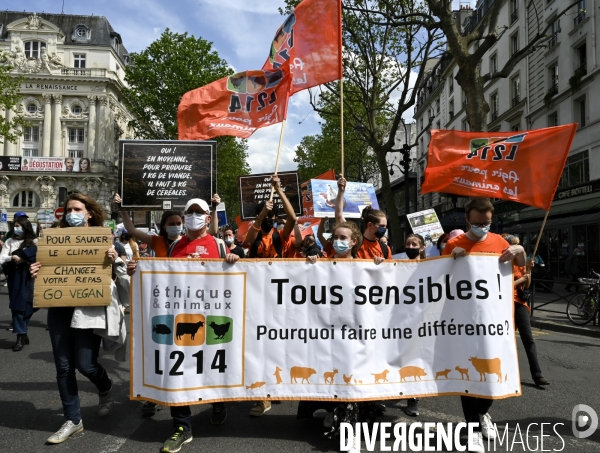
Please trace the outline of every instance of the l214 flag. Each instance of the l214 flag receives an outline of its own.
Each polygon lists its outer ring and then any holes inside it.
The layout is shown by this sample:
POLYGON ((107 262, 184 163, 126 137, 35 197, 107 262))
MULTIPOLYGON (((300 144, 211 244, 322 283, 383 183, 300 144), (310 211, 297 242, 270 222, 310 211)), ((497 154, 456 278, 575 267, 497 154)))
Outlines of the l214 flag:
POLYGON ((268 58, 263 67, 264 71, 278 68, 289 61, 293 80, 291 94, 325 83, 342 78, 342 51, 341 0, 303 0, 286 19, 277 31, 272 43, 268 58))
POLYGON ((203 87, 188 92, 183 96, 178 109, 178 126, 179 140, 204 140, 219 136, 228 135, 243 138, 250 137, 257 129, 281 122, 286 117, 291 79, 288 63, 276 69, 243 71, 218 80, 203 87))
POLYGON ((519 132, 469 132, 449 130, 432 130, 428 154, 428 163, 425 173, 425 180, 420 193, 443 192, 466 196, 480 196, 505 199, 544 209, 549 210, 565 164, 577 127, 576 123, 562 126, 519 132))

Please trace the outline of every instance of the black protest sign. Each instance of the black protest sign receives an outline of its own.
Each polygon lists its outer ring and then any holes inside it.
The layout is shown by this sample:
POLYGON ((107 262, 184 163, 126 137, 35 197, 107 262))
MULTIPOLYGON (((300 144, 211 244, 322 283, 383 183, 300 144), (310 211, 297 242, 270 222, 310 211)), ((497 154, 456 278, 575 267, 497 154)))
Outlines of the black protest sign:
MULTIPOLYGON (((258 214, 257 209, 258 204, 264 201, 268 201, 271 193, 271 174, 265 173, 238 177, 239 190, 241 203, 240 203, 242 220, 256 218, 258 214)), ((284 172, 277 175, 280 178, 281 186, 297 215, 302 215, 302 210, 301 195, 298 172, 284 172)), ((276 191, 274 191, 273 202, 281 215, 283 212, 283 205, 276 191)))
POLYGON ((208 202, 211 198, 216 184, 216 141, 166 141, 121 140, 119 144, 120 183, 119 188, 122 201, 122 207, 131 210, 170 210, 182 210, 190 198, 202 198, 208 202))

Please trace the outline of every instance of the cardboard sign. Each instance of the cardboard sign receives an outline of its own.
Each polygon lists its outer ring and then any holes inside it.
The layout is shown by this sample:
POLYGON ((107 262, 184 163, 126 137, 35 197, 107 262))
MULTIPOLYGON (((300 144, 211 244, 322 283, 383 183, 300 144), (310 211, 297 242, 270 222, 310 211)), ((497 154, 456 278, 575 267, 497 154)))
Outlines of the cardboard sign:
MULTIPOLYGON (((344 197, 344 205, 343 214, 345 218, 361 218, 362 210, 367 206, 372 206, 373 209, 379 209, 378 202, 373 184, 369 183, 351 182, 347 182, 344 197)), ((338 191, 336 181, 324 180, 311 179, 311 186, 314 208, 314 216, 319 218, 326 217, 335 218, 335 208, 334 204, 338 191)))
POLYGON ((119 145, 119 188, 123 207, 132 210, 183 210, 187 201, 192 198, 200 198, 207 201, 211 199, 216 183, 216 141, 164 141, 120 140, 119 145))
POLYGON ((42 265, 35 282, 34 291, 34 307, 39 308, 77 306, 108 306, 111 301, 111 281, 112 267, 110 261, 106 256, 106 251, 112 244, 111 232, 110 228, 98 227, 80 228, 46 229, 43 236, 38 238, 38 246, 37 259, 42 265))
POLYGON ((424 238, 426 246, 436 244, 438 239, 444 232, 437 215, 434 209, 429 209, 406 215, 414 233, 420 235, 424 238))
MULTIPOLYGON (((240 198, 241 214, 243 220, 256 218, 258 214, 256 210, 259 203, 269 200, 271 192, 271 173, 260 174, 238 177, 240 198)), ((301 195, 298 172, 282 172, 277 175, 280 179, 282 188, 291 204, 296 215, 302 215, 303 212, 302 207, 301 195)), ((275 207, 279 210, 279 214, 283 214, 283 205, 276 191, 274 193, 273 200, 275 207)))

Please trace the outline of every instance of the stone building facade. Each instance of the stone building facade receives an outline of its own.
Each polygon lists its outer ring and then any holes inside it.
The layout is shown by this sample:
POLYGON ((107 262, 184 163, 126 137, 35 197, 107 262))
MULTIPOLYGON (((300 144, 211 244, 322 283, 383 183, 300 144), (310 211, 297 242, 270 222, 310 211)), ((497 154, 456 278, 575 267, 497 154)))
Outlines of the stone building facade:
POLYGON ((0 149, 5 163, 8 157, 21 158, 21 170, 6 171, 6 164, 0 171, 0 208, 7 209, 9 221, 15 211, 26 211, 33 221, 40 209, 55 210, 70 192, 78 191, 91 196, 100 202, 108 216, 111 197, 117 186, 118 139, 133 138, 133 131, 128 125, 132 118, 123 101, 122 90, 125 85, 124 76, 129 57, 120 37, 105 17, 0 11, 0 64, 11 65, 15 76, 24 75, 24 80, 20 87, 21 101, 14 110, 0 111, 9 120, 17 113, 23 114, 28 123, 17 143, 4 142, 0 149), (65 164, 71 164, 71 171, 55 164, 64 160, 65 164))

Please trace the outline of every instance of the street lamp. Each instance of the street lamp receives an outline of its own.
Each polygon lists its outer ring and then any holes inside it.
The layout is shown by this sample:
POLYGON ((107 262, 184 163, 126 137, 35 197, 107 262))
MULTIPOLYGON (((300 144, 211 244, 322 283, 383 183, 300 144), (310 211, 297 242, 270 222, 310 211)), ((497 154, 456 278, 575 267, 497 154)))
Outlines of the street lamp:
POLYGON ((404 237, 405 241, 407 237, 409 225, 407 216, 410 208, 409 189, 409 175, 411 159, 410 156, 411 145, 408 144, 408 135, 405 122, 403 122, 405 129, 405 142, 401 149, 392 149, 391 152, 400 152, 402 155, 402 159, 400 162, 400 166, 394 163, 390 164, 390 175, 393 175, 393 166, 397 167, 404 176, 405 206, 404 237))

